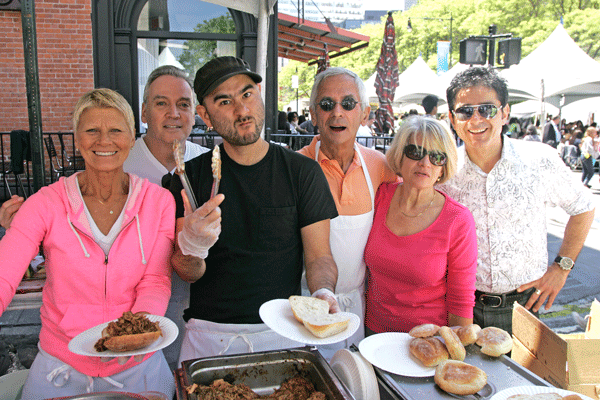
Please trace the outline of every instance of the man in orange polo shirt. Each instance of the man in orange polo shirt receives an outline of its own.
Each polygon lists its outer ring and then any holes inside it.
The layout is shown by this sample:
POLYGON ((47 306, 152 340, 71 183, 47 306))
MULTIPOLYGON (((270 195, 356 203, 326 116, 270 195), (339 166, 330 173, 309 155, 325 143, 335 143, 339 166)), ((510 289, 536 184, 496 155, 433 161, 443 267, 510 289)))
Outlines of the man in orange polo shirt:
MULTIPOLYGON (((336 296, 342 310, 352 312, 360 316, 364 326, 364 286, 366 266, 363 260, 364 250, 372 224, 375 194, 381 182, 389 182, 399 179, 388 167, 383 154, 356 143, 356 135, 360 126, 367 123, 370 110, 364 82, 354 73, 346 69, 336 67, 325 70, 316 76, 310 99, 310 111, 313 123, 317 126, 320 133, 310 144, 299 151, 303 155, 316 160, 320 165, 328 181, 337 209, 339 216, 331 220, 330 233, 330 242, 332 253, 338 267, 338 279, 336 289, 336 296)), ((359 343, 364 336, 364 329, 359 329, 355 335, 338 345, 320 346, 319 350, 329 359, 337 349, 359 343)))

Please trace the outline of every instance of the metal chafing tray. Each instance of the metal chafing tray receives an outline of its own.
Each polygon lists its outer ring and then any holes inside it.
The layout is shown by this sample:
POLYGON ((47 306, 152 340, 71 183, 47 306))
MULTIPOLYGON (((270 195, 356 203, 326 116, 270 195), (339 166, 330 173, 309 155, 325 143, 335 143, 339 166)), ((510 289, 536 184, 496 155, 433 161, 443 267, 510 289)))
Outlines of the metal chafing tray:
POLYGON ((188 395, 184 388, 194 383, 208 385, 217 379, 222 379, 227 375, 232 378, 234 383, 244 383, 260 396, 270 394, 282 385, 284 381, 299 374, 303 376, 313 383, 316 389, 326 394, 328 400, 354 400, 354 398, 337 377, 327 362, 315 347, 308 347, 225 356, 210 357, 182 362, 182 369, 176 372, 177 394, 178 400, 199 400, 194 394, 188 395))
POLYGON ((491 398, 496 393, 507 388, 518 386, 547 386, 552 387, 552 385, 520 365, 507 356, 503 356, 496 358, 482 354, 479 347, 475 345, 466 346, 466 354, 465 362, 481 369, 487 373, 488 383, 477 395, 463 396, 458 396, 446 393, 435 384, 433 376, 424 378, 406 377, 387 372, 373 365, 379 383, 388 389, 386 394, 398 400, 419 400, 454 399, 459 398, 467 400, 472 399, 482 400, 491 398))

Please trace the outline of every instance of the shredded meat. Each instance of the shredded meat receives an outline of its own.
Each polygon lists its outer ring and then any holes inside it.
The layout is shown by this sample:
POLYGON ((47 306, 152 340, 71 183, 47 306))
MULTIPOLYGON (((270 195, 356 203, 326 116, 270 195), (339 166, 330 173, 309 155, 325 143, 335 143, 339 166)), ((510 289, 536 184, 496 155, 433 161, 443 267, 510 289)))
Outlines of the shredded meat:
POLYGON ((96 342, 94 346, 95 350, 99 352, 107 350, 104 346, 104 341, 110 337, 158 331, 160 330, 160 326, 159 322, 151 322, 144 314, 138 313, 134 314, 127 310, 117 321, 113 321, 109 323, 106 329, 106 335, 103 331, 103 337, 96 342))
POLYGON ((194 384, 188 388, 188 393, 195 393, 198 399, 209 400, 247 400, 254 399, 277 400, 327 400, 325 393, 316 391, 315 386, 305 378, 300 376, 296 376, 283 383, 280 388, 271 394, 266 396, 260 396, 252 391, 246 384, 239 384, 233 385, 221 379, 216 380, 208 386, 194 384))

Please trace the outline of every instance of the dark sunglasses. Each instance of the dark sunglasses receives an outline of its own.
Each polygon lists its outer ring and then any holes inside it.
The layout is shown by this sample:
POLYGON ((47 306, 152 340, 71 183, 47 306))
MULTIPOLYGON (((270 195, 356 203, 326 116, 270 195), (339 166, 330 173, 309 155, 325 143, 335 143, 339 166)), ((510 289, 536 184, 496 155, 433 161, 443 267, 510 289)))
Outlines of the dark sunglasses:
POLYGON ((481 104, 483 105, 464 106, 460 107, 453 111, 453 113, 458 120, 462 121, 466 121, 470 119, 473 115, 476 109, 481 117, 488 119, 495 117, 498 111, 498 107, 492 104, 481 104))
POLYGON ((337 104, 341 104, 342 108, 347 111, 353 110, 359 102, 354 99, 355 98, 350 97, 346 97, 339 103, 334 101, 330 98, 323 98, 318 104, 321 109, 326 112, 329 112, 333 110, 337 104))
POLYGON ((406 157, 412 160, 419 161, 423 159, 427 154, 431 163, 436 166, 444 166, 447 162, 447 156, 445 153, 437 151, 428 151, 423 147, 412 144, 408 144, 410 145, 406 145, 403 152, 406 157))

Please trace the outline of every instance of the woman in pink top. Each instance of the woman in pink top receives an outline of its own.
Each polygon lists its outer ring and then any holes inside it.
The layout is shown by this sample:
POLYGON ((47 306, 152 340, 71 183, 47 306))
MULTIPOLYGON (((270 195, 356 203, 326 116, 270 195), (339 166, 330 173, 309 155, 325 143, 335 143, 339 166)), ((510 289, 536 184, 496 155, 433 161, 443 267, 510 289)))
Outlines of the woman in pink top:
POLYGON ((456 172, 457 156, 456 146, 447 127, 433 118, 416 116, 408 119, 401 126, 386 155, 388 164, 402 179, 402 183, 381 183, 376 195, 374 221, 365 250, 365 260, 369 271, 368 286, 366 292, 366 312, 365 321, 368 333, 395 332, 407 332, 416 325, 427 323, 452 326, 472 324, 477 258, 477 243, 474 220, 468 209, 434 188, 434 184, 444 182, 456 172))
POLYGON ((67 345, 75 336, 95 326, 118 318, 126 311, 164 315, 170 295, 170 258, 173 248, 175 221, 175 206, 173 196, 166 190, 139 177, 123 172, 123 164, 135 142, 134 116, 128 103, 120 94, 108 89, 94 89, 83 96, 76 105, 73 117, 75 143, 85 161, 85 170, 42 188, 25 202, 15 216, 0 244, 0 313, 6 310, 31 260, 43 244, 47 276, 42 295, 43 303, 40 310, 42 324, 37 354, 24 387, 22 398, 29 400, 81 395, 90 392, 121 391, 138 393, 147 389, 163 392, 171 398, 175 390, 173 377, 162 351, 130 357, 106 359, 74 353, 67 345))

